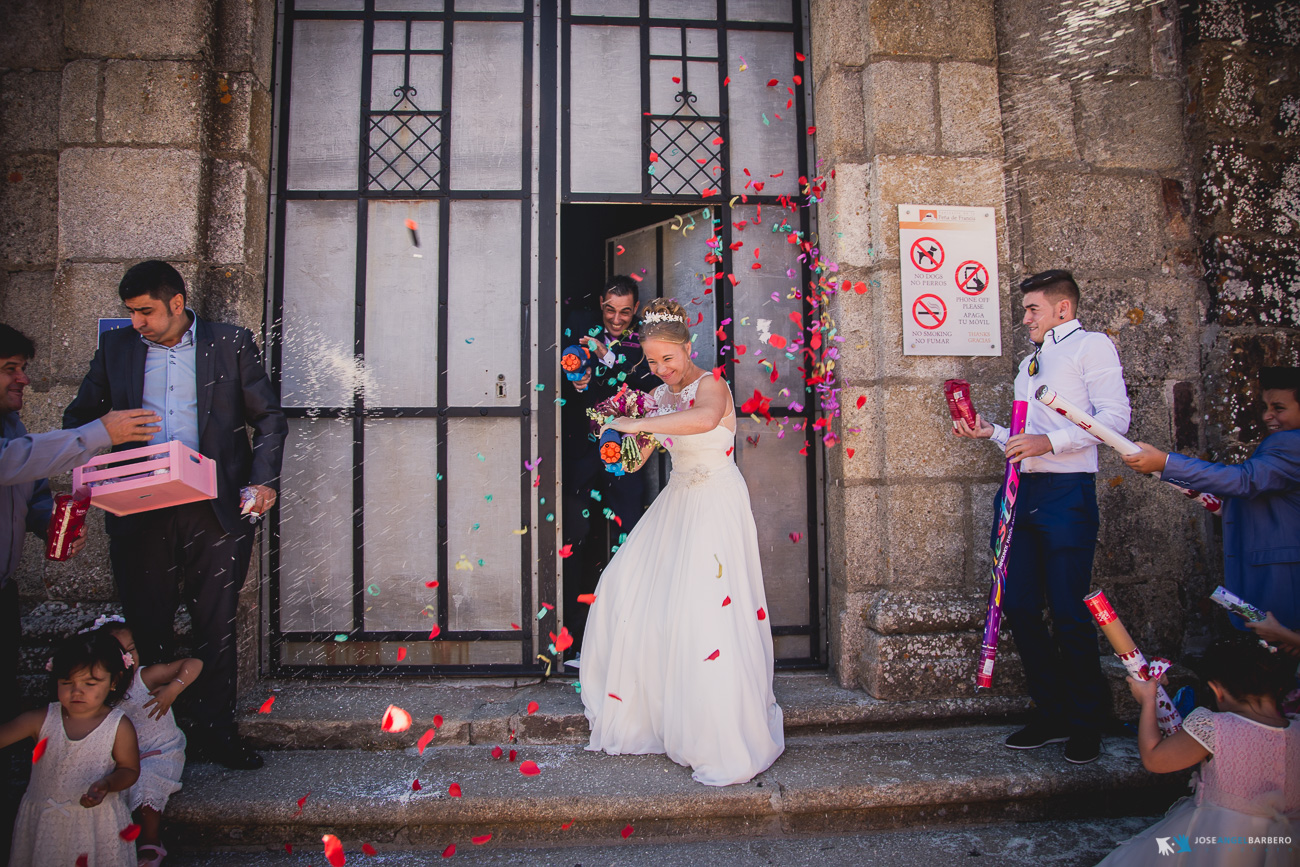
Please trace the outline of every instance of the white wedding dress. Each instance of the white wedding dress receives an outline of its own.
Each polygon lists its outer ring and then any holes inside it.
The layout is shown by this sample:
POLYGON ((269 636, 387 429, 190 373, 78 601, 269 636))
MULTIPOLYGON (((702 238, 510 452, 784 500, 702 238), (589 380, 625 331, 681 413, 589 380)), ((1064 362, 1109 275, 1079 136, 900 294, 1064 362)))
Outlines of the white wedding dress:
MULTIPOLYGON (((783 716, 773 693, 773 646, 766 606, 756 530, 746 483, 733 459, 735 412, 706 434, 659 436, 673 458, 670 479, 602 574, 592 603, 582 646, 581 694, 592 735, 587 749, 615 755, 664 753, 675 762, 692 767, 695 781, 716 787, 745 782, 769 767, 784 750, 783 716)), ((662 385, 654 393, 660 412, 688 407, 695 397, 698 380, 674 396, 662 385)))

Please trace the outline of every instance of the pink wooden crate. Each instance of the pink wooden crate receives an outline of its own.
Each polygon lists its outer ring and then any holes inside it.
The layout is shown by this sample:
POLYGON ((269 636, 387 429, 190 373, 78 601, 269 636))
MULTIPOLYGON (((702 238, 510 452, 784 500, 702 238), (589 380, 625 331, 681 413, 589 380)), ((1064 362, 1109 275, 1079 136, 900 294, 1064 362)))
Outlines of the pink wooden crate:
POLYGON ((88 486, 91 494, 91 504, 119 516, 215 498, 217 491, 216 469, 215 462, 177 441, 110 453, 92 459, 84 465, 73 470, 73 490, 88 486))

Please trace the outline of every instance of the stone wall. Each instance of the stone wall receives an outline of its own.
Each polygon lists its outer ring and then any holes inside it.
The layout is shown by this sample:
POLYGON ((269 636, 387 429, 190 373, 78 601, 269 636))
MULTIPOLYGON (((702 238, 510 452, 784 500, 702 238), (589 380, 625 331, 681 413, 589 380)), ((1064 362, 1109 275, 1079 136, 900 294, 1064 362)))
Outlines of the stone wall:
MULTIPOLYGON (((38 348, 23 419, 35 431, 59 427, 61 412, 74 395, 95 348, 97 318, 123 315, 115 288, 124 270, 139 260, 157 257, 172 262, 186 278, 192 306, 205 317, 239 323, 261 333, 263 314, 274 8, 270 0, 143 0, 127 9, 106 0, 11 0, 0 9, 0 153, 5 178, 0 191, 0 318, 34 338, 38 348)), ((68 601, 102 603, 114 598, 101 520, 92 520, 88 551, 66 564, 45 562, 37 545, 28 544, 19 586, 27 603, 68 601)))
POLYGON ((1300 2, 1195 2, 1186 9, 1187 59, 1191 90, 1189 114, 1198 188, 1196 207, 1209 295, 1208 326, 1203 347, 1209 399, 1206 412, 1209 451, 1215 460, 1243 459, 1262 435, 1256 371, 1265 365, 1300 365, 1300 2))
MULTIPOLYGON (((825 173, 836 172, 821 215, 824 244, 842 272, 873 287, 867 297, 840 295, 835 312, 846 339, 844 435, 855 456, 832 455, 830 508, 832 655, 837 676, 881 698, 969 695, 987 590, 991 501, 1002 475, 996 448, 951 438, 940 383, 950 376, 971 380, 978 407, 1005 424, 1015 361, 1028 351, 1015 283, 1026 275, 1053 267, 1073 270, 1083 290, 1081 317, 1087 328, 1108 333, 1120 349, 1134 411, 1131 436, 1164 446, 1197 449, 1203 445, 1200 339, 1207 308, 1190 208, 1193 180, 1184 130, 1186 83, 1175 4, 964 0, 945 3, 869 0, 865 4, 832 0, 812 3, 819 150, 825 173), (995 359, 902 357, 896 206, 904 202, 993 206, 998 214, 1004 354, 995 359), (831 218, 846 227, 830 234, 824 229, 831 218)), ((1127 472, 1112 451, 1102 449, 1098 488, 1103 521, 1093 583, 1106 589, 1144 648, 1176 656, 1215 557, 1206 517, 1167 489, 1127 472)), ((1019 689, 1018 665, 1004 636, 996 690, 1019 689)))

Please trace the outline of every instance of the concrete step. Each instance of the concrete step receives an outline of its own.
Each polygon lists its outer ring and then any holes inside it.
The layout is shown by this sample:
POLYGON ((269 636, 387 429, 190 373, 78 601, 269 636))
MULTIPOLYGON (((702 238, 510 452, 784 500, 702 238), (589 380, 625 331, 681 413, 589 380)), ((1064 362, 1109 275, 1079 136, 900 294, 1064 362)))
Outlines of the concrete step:
MULTIPOLYGON (((654 865, 658 867, 698 867, 702 865, 752 865, 756 867, 860 867, 864 865, 888 865, 892 867, 926 867, 962 863, 978 857, 981 867, 1092 867, 1114 847, 1155 822, 1158 816, 1097 820, 1065 820, 973 826, 935 825, 905 830, 817 836, 791 835, 742 839, 640 842, 638 833, 627 840, 587 846, 557 845, 520 848, 501 844, 496 838, 482 845, 458 843, 453 863, 470 867, 501 867, 524 864, 534 867, 573 867, 579 865, 654 865)), ((296 847, 293 853, 278 852, 177 854, 167 860, 169 867, 292 867, 322 862, 322 845, 296 847)), ((370 867, 427 867, 443 849, 399 850, 378 847, 378 854, 359 862, 370 867)), ((351 864, 360 853, 362 841, 347 840, 344 848, 351 864)))
POLYGON ((747 784, 717 789, 694 783, 687 770, 660 755, 611 757, 566 744, 518 744, 517 762, 492 758, 490 745, 450 746, 437 750, 314 750, 269 752, 264 770, 237 773, 203 762, 186 768, 185 786, 168 805, 169 834, 179 848, 200 852, 227 849, 274 851, 289 843, 299 850, 319 852, 322 834, 334 834, 355 849, 364 841, 382 849, 441 851, 449 844, 472 850, 472 837, 489 834, 497 846, 617 844, 630 824, 639 842, 666 839, 733 839, 796 834, 824 835, 934 823, 968 823, 1159 814, 1185 788, 1186 775, 1155 776, 1142 770, 1133 739, 1106 738, 1100 761, 1079 767, 1065 762, 1060 745, 1033 751, 1009 751, 1001 744, 1010 726, 975 726, 945 729, 815 736, 790 739, 785 754, 772 768, 747 784), (540 766, 539 776, 523 776, 517 763, 528 759, 540 766), (459 784, 463 797, 450 797, 451 784, 459 784))
MULTIPOLYGON (((409 748, 440 714, 444 718, 433 742, 434 746, 506 743, 512 739, 521 744, 586 744, 589 732, 575 678, 557 677, 543 683, 494 679, 417 681, 401 679, 355 681, 345 684, 302 681, 268 681, 263 692, 246 694, 239 722, 241 733, 260 749, 334 749, 395 750, 409 748), (415 719, 412 730, 401 734, 384 733, 380 727, 381 717, 390 703, 406 709, 415 719), (269 713, 258 712, 266 699, 276 699, 269 713), (539 706, 533 714, 526 712, 533 701, 539 706)), ((1023 696, 988 694, 979 697, 912 701, 879 701, 858 690, 842 689, 826 673, 782 673, 775 676, 774 691, 784 712, 787 736, 904 729, 922 725, 932 727, 1004 720, 1023 714, 1029 703, 1023 696)))

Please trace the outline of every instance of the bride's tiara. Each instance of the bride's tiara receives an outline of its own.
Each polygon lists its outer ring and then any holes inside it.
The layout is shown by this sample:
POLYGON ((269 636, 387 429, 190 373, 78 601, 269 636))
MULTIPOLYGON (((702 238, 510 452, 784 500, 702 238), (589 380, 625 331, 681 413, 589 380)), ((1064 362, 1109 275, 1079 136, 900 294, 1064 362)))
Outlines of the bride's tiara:
POLYGON ((647 323, 670 322, 679 322, 685 325, 686 321, 685 317, 669 312, 663 312, 651 311, 642 315, 642 322, 647 323))

